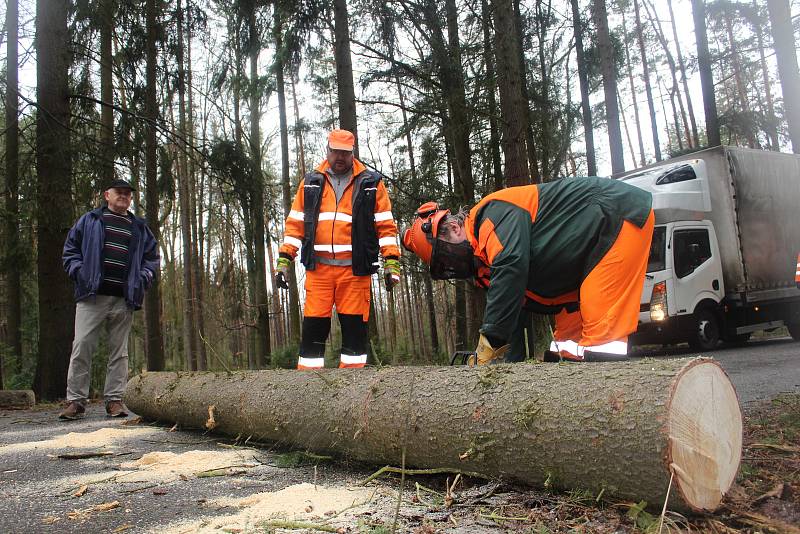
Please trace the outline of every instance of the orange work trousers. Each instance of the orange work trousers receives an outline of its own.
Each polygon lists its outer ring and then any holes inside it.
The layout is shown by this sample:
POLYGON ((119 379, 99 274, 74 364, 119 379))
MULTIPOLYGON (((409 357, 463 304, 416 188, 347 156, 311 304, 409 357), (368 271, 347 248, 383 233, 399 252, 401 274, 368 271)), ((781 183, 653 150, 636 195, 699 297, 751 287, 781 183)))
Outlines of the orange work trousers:
POLYGON ((324 264, 317 262, 315 269, 306 272, 305 288, 306 296, 304 317, 331 317, 334 304, 339 314, 356 315, 362 315, 364 322, 368 321, 370 308, 370 276, 357 276, 353 275, 351 266, 339 266, 324 264))
POLYGON ((342 343, 339 367, 364 367, 367 362, 367 324, 370 308, 370 276, 357 276, 353 275, 351 266, 339 266, 317 263, 316 268, 306 272, 305 289, 306 293, 302 337, 297 368, 301 370, 320 369, 324 367, 325 344, 330 330, 332 310, 335 305, 341 327, 342 335, 342 343))
POLYGON ((552 349, 571 359, 583 360, 583 350, 617 354, 627 354, 627 337, 637 329, 640 305, 654 225, 654 215, 652 209, 645 225, 641 228, 625 220, 619 234, 611 248, 583 280, 579 289, 579 310, 572 312, 562 311, 556 315, 556 327, 552 349))

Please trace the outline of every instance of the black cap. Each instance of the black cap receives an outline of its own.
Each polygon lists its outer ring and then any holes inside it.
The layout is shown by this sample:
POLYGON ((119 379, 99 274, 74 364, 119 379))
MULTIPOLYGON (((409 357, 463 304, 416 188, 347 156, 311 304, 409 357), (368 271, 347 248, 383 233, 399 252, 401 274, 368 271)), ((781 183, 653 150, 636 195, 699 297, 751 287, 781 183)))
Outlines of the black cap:
POLYGON ((122 179, 118 179, 113 182, 107 187, 104 189, 106 190, 114 188, 120 188, 129 189, 133 191, 137 190, 133 187, 132 187, 130 183, 122 179))

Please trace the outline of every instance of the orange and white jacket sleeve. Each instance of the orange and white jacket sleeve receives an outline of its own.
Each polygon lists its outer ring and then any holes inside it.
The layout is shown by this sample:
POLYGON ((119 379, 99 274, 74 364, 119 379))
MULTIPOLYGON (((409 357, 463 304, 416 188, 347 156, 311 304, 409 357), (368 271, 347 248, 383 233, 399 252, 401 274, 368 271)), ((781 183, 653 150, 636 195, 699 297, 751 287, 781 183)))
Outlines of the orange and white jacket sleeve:
POLYGON ((375 214, 374 214, 376 233, 378 238, 381 256, 385 258, 400 258, 400 252, 397 239, 397 227, 392 213, 391 204, 384 182, 381 180, 378 184, 375 205, 375 214))
POLYGON ((290 210, 285 222, 284 238, 279 248, 279 254, 293 260, 296 256, 301 246, 304 235, 304 178, 299 185, 290 210))

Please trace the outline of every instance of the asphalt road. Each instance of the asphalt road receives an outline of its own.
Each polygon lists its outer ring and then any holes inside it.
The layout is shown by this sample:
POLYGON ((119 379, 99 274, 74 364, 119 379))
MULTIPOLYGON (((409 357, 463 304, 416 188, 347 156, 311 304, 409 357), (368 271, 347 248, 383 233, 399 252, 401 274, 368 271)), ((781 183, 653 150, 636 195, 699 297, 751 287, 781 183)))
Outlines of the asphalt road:
POLYGON ((753 339, 743 346, 735 347, 726 347, 722 345, 716 350, 705 353, 697 353, 685 345, 676 347, 655 349, 642 347, 634 350, 632 356, 637 357, 687 357, 699 355, 712 357, 719 361, 735 386, 741 403, 745 404, 760 400, 769 399, 783 392, 800 393, 800 342, 795 342, 789 337, 766 339, 753 339))

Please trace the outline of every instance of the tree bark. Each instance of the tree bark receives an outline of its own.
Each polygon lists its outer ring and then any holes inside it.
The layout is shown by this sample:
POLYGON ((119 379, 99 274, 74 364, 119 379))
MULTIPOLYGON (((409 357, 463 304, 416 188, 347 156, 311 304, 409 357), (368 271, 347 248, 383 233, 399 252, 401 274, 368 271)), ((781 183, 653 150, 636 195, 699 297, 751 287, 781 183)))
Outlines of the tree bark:
MULTIPOLYGON (((197 323, 195 298, 194 277, 193 273, 194 267, 193 256, 194 240, 192 235, 191 212, 188 160, 186 153, 187 147, 185 143, 179 142, 178 163, 178 179, 179 189, 178 194, 180 209, 181 233, 183 253, 183 280, 184 288, 183 329, 184 349, 187 360, 187 366, 189 370, 202 370, 199 363, 199 337, 197 333, 197 323)), ((182 1, 178 0, 176 10, 177 18, 176 23, 178 36, 176 50, 176 59, 178 75, 177 84, 179 103, 179 135, 179 139, 186 139, 185 116, 185 81, 183 51, 183 14, 182 1)))
POLYGON ((35 393, 31 390, 0 390, 0 409, 31 409, 35 404, 35 393))
MULTIPOLYGON (((157 65, 156 38, 158 31, 158 16, 156 0, 147 0, 145 8, 147 29, 145 49, 146 59, 146 80, 144 110, 148 120, 145 126, 145 175, 146 187, 145 194, 147 223, 157 242, 161 242, 161 230, 159 222, 159 201, 157 176, 158 162, 156 139, 156 126, 159 114, 157 101, 156 72, 157 65)), ((148 371, 161 371, 165 369, 164 343, 161 319, 162 308, 161 289, 157 276, 150 289, 146 292, 144 309, 146 338, 145 347, 148 371)))
POLYGON ((112 35, 115 11, 115 3, 111 0, 101 3, 100 38, 100 68, 101 90, 100 128, 101 162, 101 182, 104 187, 112 182, 114 178, 114 160, 115 156, 114 143, 114 130, 113 107, 112 35))
POLYGON ((713 76, 706 29, 705 0, 692 0, 692 9, 695 29, 698 58, 698 66, 700 75, 703 98, 707 143, 709 147, 721 145, 719 121, 716 104, 713 76))
MULTIPOLYGON (((19 236, 19 148, 18 51, 18 0, 8 0, 6 13, 7 45, 5 127, 5 159, 6 181, 5 222, 4 271, 6 275, 7 315, 7 342, 15 361, 14 373, 21 371, 22 348, 21 321, 22 316, 21 299, 21 271, 23 267, 19 236)), ((3 388, 3 380, 6 376, 4 362, 0 361, 0 388, 3 388)))
POLYGON ((316 452, 334 454, 376 464, 392 464, 428 468, 449 468, 541 486, 547 481, 558 489, 576 488, 662 507, 673 474, 669 503, 672 508, 714 511, 732 484, 741 459, 742 419, 736 394, 724 370, 712 359, 699 358, 602 364, 550 365, 524 364, 490 366, 478 369, 463 367, 392 367, 298 373, 284 370, 241 373, 145 373, 129 382, 124 401, 132 410, 147 419, 284 443, 316 452))
POLYGON ((798 67, 790 8, 788 0, 768 0, 767 4, 780 77, 786 119, 794 153, 800 153, 800 104, 797 100, 797 95, 800 95, 800 75, 798 67))
POLYGON ((497 85, 497 79, 495 71, 495 57, 491 31, 491 14, 487 0, 481 0, 484 59, 486 67, 486 94, 489 117, 489 148, 493 178, 492 183, 492 190, 496 191, 504 188, 504 181, 502 171, 502 162, 500 152, 500 135, 498 121, 496 97, 497 85))
POLYGON ((495 30, 495 53, 498 85, 500 97, 502 144, 504 156, 504 177, 506 186, 525 185, 530 183, 530 174, 525 130, 527 125, 528 107, 524 100, 522 87, 523 81, 520 71, 518 45, 513 0, 492 0, 492 6, 495 30))
POLYGON ((68 71, 70 63, 70 36, 68 26, 69 5, 67 1, 37 0, 36 21, 37 80, 36 88, 38 109, 36 124, 37 196, 37 263, 39 322, 39 352, 33 386, 37 399, 54 400, 64 396, 74 323, 74 308, 71 285, 62 267, 61 253, 69 229, 73 223, 71 184, 72 175, 68 71))

